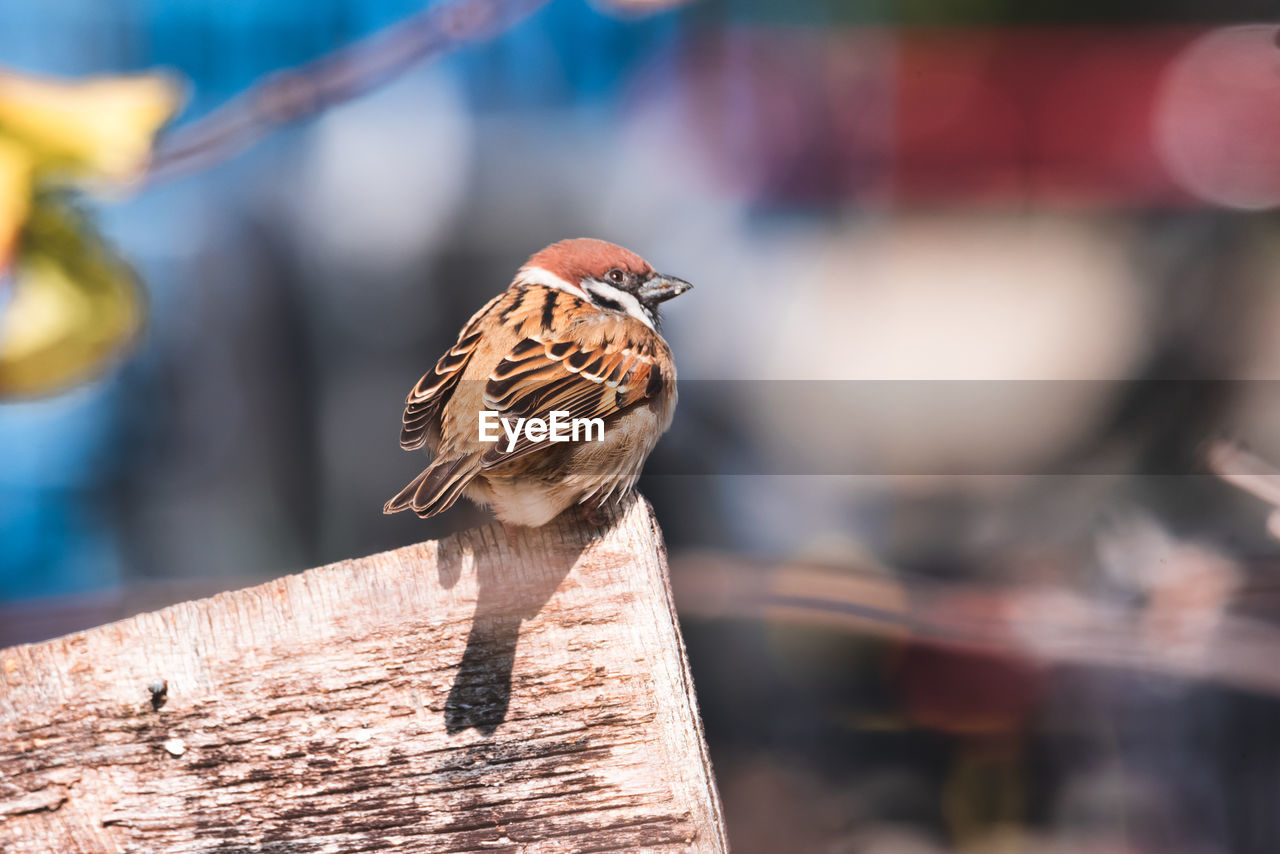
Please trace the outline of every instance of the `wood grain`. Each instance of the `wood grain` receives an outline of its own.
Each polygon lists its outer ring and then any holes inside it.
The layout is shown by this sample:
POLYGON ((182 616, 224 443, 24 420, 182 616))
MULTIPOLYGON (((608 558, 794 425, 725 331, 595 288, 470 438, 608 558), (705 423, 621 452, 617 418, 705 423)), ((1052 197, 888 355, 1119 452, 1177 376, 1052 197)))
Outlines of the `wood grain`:
POLYGON ((722 821, 667 579, 665 550, 648 504, 633 501, 606 531, 563 520, 507 538, 497 525, 284 578, 263 585, 179 605, 52 641, 0 650, 0 848, 5 852, 466 852, 646 850, 726 851, 722 821))

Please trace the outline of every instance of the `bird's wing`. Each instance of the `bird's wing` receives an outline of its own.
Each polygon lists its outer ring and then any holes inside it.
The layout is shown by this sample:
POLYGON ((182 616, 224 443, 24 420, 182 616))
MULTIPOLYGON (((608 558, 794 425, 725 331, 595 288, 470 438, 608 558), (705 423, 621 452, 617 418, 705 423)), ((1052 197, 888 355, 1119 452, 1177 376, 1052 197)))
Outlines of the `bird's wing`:
POLYGON ((418 382, 407 396, 402 421, 400 444, 403 449, 412 450, 428 445, 434 449, 439 444, 441 415, 481 338, 481 321, 507 294, 499 294, 473 315, 461 332, 458 340, 418 382))
MULTIPOLYGON (((565 413, 563 418, 602 418, 607 424, 612 417, 640 402, 658 395, 666 384, 651 343, 605 339, 596 345, 554 340, 540 335, 522 339, 490 374, 484 393, 485 406, 510 422, 518 417, 548 419, 552 411, 565 413)), ((523 431, 511 449, 503 434, 482 457, 483 468, 491 468, 545 447, 550 441, 533 442, 523 431)))

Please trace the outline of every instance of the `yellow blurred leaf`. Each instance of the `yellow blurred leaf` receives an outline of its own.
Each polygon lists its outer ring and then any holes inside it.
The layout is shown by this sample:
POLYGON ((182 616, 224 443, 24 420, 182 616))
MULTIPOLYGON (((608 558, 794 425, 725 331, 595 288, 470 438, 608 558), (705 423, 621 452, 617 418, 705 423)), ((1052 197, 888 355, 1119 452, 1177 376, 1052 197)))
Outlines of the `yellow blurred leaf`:
POLYGON ((154 135, 175 113, 181 102, 181 88, 173 78, 158 74, 65 81, 31 77, 0 70, 0 135, 18 142, 30 152, 39 178, 83 180, 122 184, 138 178, 146 168, 154 135))
POLYGON ((70 184, 88 184, 101 188, 119 187, 145 173, 156 131, 173 116, 181 101, 179 85, 172 78, 157 74, 69 81, 35 78, 0 69, 0 285, 12 290, 0 304, 0 398, 51 394, 97 374, 136 337, 144 315, 141 294, 130 268, 104 244, 92 226, 72 207, 67 196, 52 189, 70 184))
POLYGON ((32 161, 28 153, 13 141, 0 137, 0 275, 9 266, 12 254, 16 247, 18 235, 29 210, 32 193, 32 161))
POLYGON ((120 354, 135 337, 143 322, 144 306, 131 269, 108 249, 88 223, 61 196, 46 194, 37 198, 22 235, 22 252, 13 272, 13 295, 0 313, 0 398, 29 397, 50 394, 97 375, 110 359, 120 354))

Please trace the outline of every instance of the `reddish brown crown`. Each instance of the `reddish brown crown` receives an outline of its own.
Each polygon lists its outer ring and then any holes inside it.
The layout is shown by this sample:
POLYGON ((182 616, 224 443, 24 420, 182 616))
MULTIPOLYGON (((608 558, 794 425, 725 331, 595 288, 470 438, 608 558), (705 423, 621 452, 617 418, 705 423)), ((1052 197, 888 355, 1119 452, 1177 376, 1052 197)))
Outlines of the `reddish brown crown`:
POLYGON ((591 238, 575 238, 561 241, 550 245, 536 253, 526 262, 526 267, 539 267, 575 286, 584 278, 603 279, 608 271, 615 268, 643 275, 653 273, 652 267, 643 258, 624 248, 605 241, 591 238))

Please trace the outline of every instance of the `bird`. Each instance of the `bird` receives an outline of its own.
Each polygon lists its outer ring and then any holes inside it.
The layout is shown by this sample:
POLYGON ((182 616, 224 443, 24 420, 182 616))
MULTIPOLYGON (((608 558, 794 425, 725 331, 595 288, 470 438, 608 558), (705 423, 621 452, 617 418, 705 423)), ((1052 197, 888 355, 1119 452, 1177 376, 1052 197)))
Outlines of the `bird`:
POLYGON ((591 524, 604 525, 610 508, 630 494, 644 462, 671 423, 677 401, 676 370, 671 349, 660 333, 658 305, 691 289, 689 281, 658 273, 642 257, 620 246, 593 238, 574 238, 554 243, 533 254, 517 271, 509 287, 477 311, 463 327, 455 343, 416 384, 406 397, 399 443, 404 450, 427 449, 434 456, 428 466, 383 506, 386 514, 409 510, 424 518, 445 512, 462 496, 491 511, 504 526, 537 528, 576 505, 591 524), (585 432, 562 430, 557 438, 533 425, 560 417, 562 426, 582 420, 585 432))

